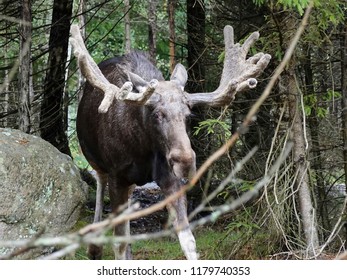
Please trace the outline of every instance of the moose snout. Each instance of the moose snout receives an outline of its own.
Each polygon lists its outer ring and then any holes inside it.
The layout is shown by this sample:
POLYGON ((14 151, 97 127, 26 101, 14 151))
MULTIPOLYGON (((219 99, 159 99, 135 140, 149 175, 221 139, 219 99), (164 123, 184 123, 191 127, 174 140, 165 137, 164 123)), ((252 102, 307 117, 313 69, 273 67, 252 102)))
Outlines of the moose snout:
POLYGON ((181 179, 184 178, 184 179, 189 178, 194 174, 196 170, 195 163, 195 152, 192 150, 184 151, 176 149, 175 149, 170 152, 168 157, 168 161, 172 169, 175 176, 181 179))

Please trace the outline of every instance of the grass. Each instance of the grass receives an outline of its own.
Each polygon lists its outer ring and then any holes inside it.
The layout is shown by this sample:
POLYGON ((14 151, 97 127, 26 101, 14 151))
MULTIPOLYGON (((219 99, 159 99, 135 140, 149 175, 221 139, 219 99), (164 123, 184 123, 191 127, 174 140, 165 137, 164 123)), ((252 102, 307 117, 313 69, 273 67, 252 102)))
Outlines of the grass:
MULTIPOLYGON (((193 232, 196 239, 198 253, 200 259, 207 260, 244 259, 266 259, 271 254, 278 251, 280 247, 280 241, 276 235, 271 235, 269 229, 265 228, 261 228, 254 224, 246 221, 237 223, 226 220, 216 223, 218 224, 201 227, 193 232)), ((185 259, 177 237, 173 236, 150 240, 144 240, 138 241, 132 244, 132 249, 133 259, 142 260, 174 260, 185 259)), ((86 245, 76 251, 74 255, 66 258, 73 259, 84 260, 88 259, 86 252, 86 245)), ((114 259, 114 254, 110 245, 105 245, 103 249, 103 259, 108 260, 114 259)), ((88 224, 85 220, 80 220, 75 226, 73 231, 76 231, 88 224)), ((111 230, 107 235, 112 235, 111 230)))
MULTIPOLYGON (((237 247, 238 238, 238 234, 234 236, 226 233, 225 231, 216 230, 210 227, 206 227, 193 232, 196 238, 197 247, 200 259, 208 259, 212 260, 217 259, 226 259, 230 258, 231 249, 237 247)), ((178 239, 173 237, 164 237, 159 239, 138 241, 132 244, 133 259, 138 260, 174 260, 185 259, 184 255, 180 247, 178 239)), ((88 259, 85 245, 76 251, 74 256, 67 257, 67 259, 86 260, 88 259)), ((114 255, 111 246, 104 246, 103 255, 103 259, 108 260, 114 259, 114 255)))
MULTIPOLYGON (((172 260, 179 259, 185 259, 184 255, 180 247, 179 242, 177 238, 170 237, 167 237, 156 240, 146 240, 137 242, 132 245, 133 253, 135 259, 159 260, 166 259, 172 260)), ((220 240, 224 238, 225 233, 213 230, 210 228, 198 230, 194 233, 196 240, 198 251, 200 258, 205 259, 215 259, 216 253, 216 241, 220 240)))

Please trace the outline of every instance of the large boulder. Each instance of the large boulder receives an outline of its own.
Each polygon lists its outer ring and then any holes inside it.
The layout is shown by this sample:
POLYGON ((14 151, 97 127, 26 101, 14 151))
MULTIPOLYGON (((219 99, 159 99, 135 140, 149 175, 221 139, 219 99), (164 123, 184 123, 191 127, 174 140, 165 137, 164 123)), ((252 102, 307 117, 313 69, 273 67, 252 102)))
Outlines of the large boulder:
MULTIPOLYGON (((38 137, 26 134, 20 131, 0 128, 0 240, 14 240, 32 237, 43 231, 45 235, 56 236, 68 232, 74 225, 78 219, 80 211, 86 200, 87 191, 86 186, 81 179, 79 171, 70 158, 57 150, 54 146, 38 137)), ((43 252, 35 251, 21 256, 23 258, 34 258, 43 252)), ((8 253, 13 249, 7 248, 0 248, 0 256, 8 253)))

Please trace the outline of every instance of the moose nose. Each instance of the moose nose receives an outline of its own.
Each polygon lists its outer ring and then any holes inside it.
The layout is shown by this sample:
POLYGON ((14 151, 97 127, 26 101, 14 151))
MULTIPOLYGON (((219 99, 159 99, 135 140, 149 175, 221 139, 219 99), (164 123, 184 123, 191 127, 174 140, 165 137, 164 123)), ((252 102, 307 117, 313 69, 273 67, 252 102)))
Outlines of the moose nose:
POLYGON ((194 174, 195 172, 195 154, 193 150, 183 152, 179 150, 174 150, 170 152, 169 157, 169 163, 172 168, 175 175, 179 178, 188 178, 194 174))

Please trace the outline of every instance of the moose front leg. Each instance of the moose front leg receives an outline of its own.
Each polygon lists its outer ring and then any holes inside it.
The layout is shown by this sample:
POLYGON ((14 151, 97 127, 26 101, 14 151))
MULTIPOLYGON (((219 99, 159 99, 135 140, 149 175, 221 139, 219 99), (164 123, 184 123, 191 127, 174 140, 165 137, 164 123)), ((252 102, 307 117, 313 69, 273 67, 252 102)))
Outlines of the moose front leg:
MULTIPOLYGON (((104 200, 104 191, 106 186, 108 182, 108 174, 104 173, 100 171, 96 171, 97 186, 96 197, 95 209, 94 220, 93 222, 96 223, 100 222, 102 219, 104 200)), ((88 247, 87 253, 90 259, 101 259, 102 257, 103 250, 102 246, 99 246, 94 244, 90 244, 88 247)))
MULTIPOLYGON (((186 195, 183 195, 173 202, 167 206, 170 216, 170 220, 173 220, 173 227, 177 230, 177 234, 179 239, 180 245, 185 255, 188 260, 198 260, 198 255, 196 252, 196 244, 195 239, 189 226, 189 223, 187 215, 187 202, 186 195)), ((166 196, 170 195, 174 192, 171 188, 163 190, 166 196)))
MULTIPOLYGON (((135 185, 127 186, 119 185, 115 179, 110 179, 109 186, 109 191, 112 211, 115 215, 119 214, 121 208, 128 206, 129 202, 129 198, 131 194, 134 189, 135 185)), ((130 247, 128 243, 124 242, 118 243, 118 242, 113 244, 113 250, 115 255, 115 259, 120 260, 131 259, 132 257, 130 247)), ((120 224, 115 227, 113 232, 115 236, 121 236, 130 237, 130 224, 128 220, 127 222, 120 224)))

